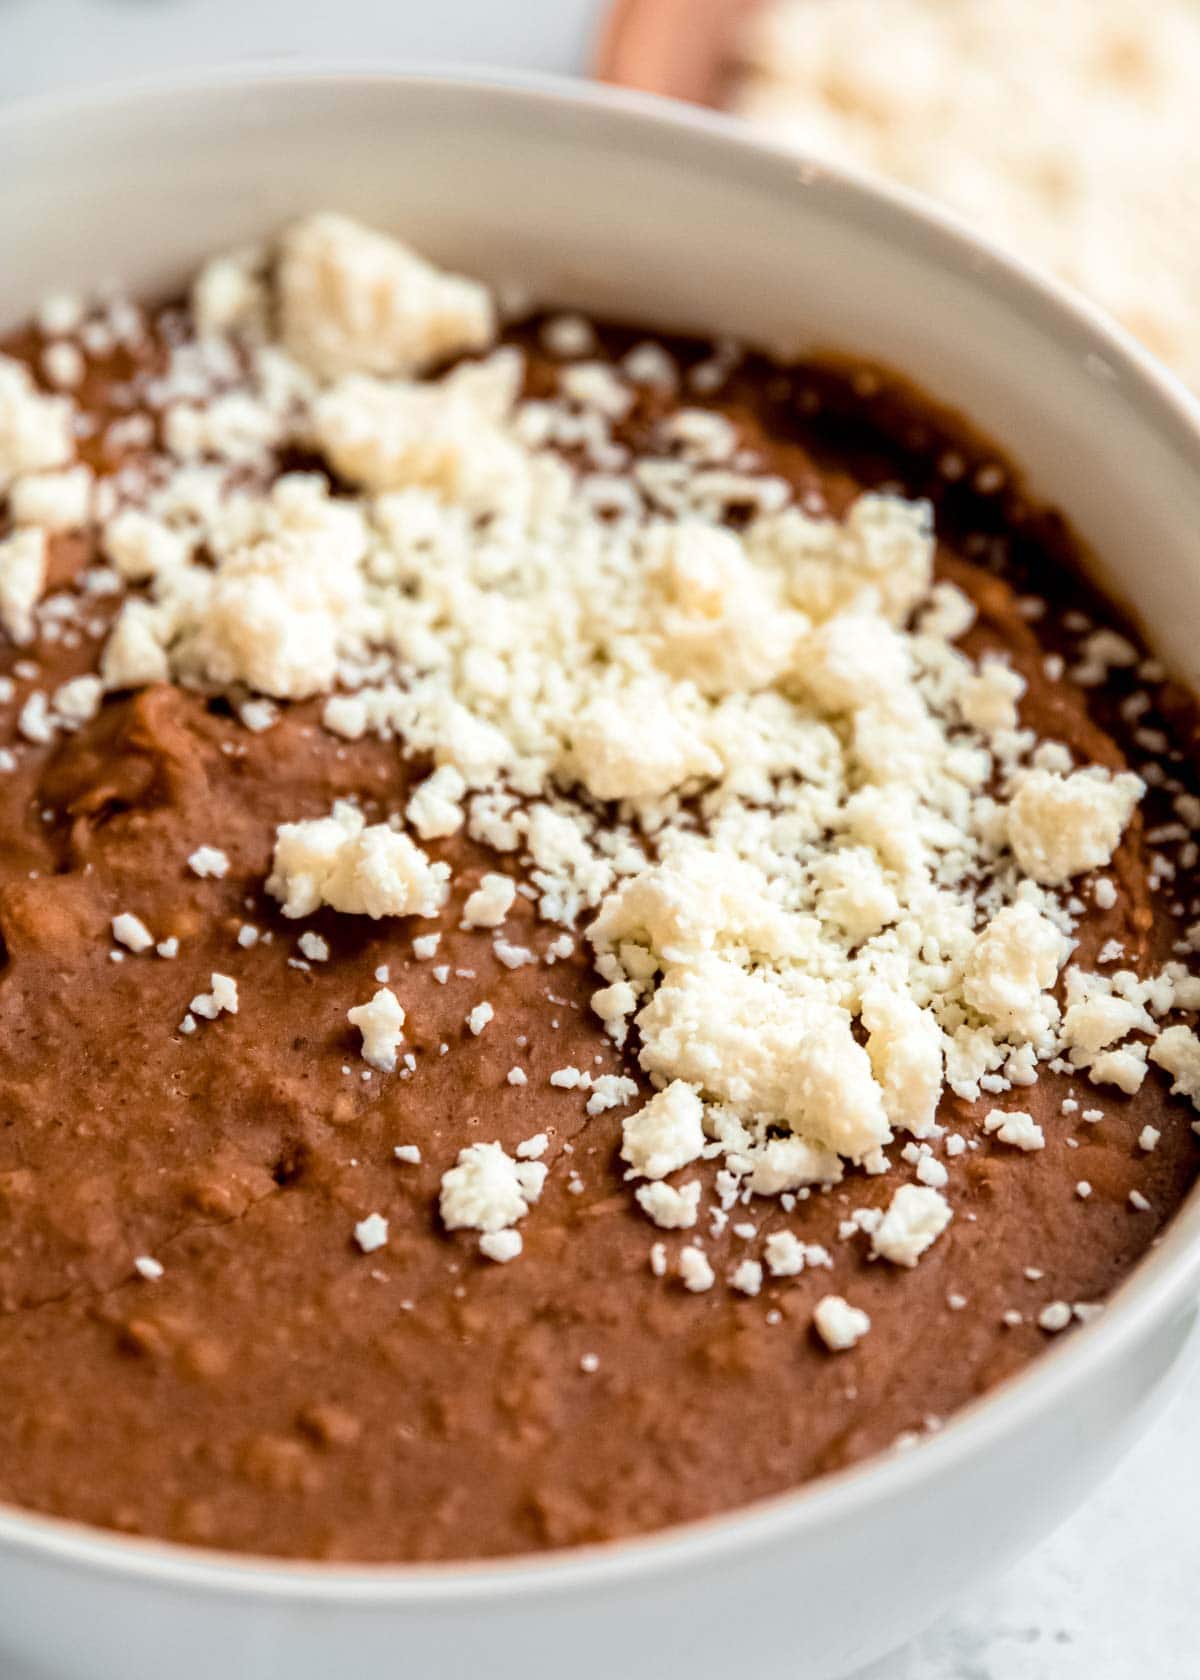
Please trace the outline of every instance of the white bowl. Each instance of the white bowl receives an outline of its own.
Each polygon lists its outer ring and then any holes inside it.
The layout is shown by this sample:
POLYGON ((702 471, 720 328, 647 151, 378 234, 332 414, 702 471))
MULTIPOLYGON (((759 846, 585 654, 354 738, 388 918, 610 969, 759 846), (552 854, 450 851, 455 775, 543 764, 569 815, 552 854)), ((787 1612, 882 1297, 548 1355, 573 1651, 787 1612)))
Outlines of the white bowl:
MULTIPOLYGON (((397 228, 436 258, 561 302, 655 323, 856 352, 893 364, 1000 442, 1097 551, 1101 581, 1135 605, 1152 642, 1180 675, 1200 678, 1200 425, 1191 400, 1114 326, 927 208, 750 139, 721 120, 630 96, 553 83, 287 70, 200 74, 133 89, 42 100, 0 114, 0 324, 13 324, 48 290, 113 273, 141 293, 179 285, 204 254, 264 235, 298 212, 333 206, 397 228)), ((963 1412, 928 1443, 731 1515, 632 1543, 498 1564, 376 1568, 260 1562, 122 1538, 9 1510, 0 1512, 0 1653, 56 1680, 325 1680, 339 1674, 539 1680, 566 1670, 579 1680, 789 1676, 789 1680, 832 1680, 893 1647, 1059 1522, 1093 1487, 1179 1382, 1198 1307, 1200 1203, 1195 1196, 1101 1318, 1049 1350, 1028 1374, 963 1412)))

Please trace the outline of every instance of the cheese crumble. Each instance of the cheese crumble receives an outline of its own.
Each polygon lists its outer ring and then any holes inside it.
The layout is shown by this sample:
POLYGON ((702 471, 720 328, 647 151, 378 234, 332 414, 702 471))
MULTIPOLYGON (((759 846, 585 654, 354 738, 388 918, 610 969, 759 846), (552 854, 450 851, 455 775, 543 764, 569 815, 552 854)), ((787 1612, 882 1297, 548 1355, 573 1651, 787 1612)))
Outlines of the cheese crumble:
POLYGON ((19 646, 32 642, 35 631, 34 611, 45 587, 47 568, 45 532, 38 528, 22 528, 0 541, 0 623, 13 641, 19 646))
POLYGON ((1045 1137, 1042 1129, 1028 1112, 1018 1110, 1004 1111, 992 1109, 984 1119, 984 1129, 1003 1143, 1027 1152, 1040 1150, 1045 1147, 1045 1137))
POLYGON ((369 1002, 355 1007, 348 1011, 347 1018, 361 1033, 363 1058, 379 1071, 394 1072, 397 1062, 397 1052, 405 1020, 405 1012, 394 993, 388 987, 380 987, 369 1002))
MULTIPOLYGON (((595 358, 592 328, 568 316, 546 329, 562 361, 551 394, 526 398, 521 351, 496 346, 497 307, 485 286, 439 270, 396 239, 335 215, 315 215, 286 230, 277 251, 218 256, 197 280, 193 307, 207 352, 246 370, 235 389, 176 389, 164 418, 165 453, 140 506, 124 505, 75 462, 70 398, 41 396, 17 365, 0 360, 0 489, 10 484, 15 529, 0 542, 0 621, 17 642, 33 642, 46 614, 46 534, 96 518, 117 609, 95 677, 21 698, 23 736, 48 745, 93 716, 104 695, 170 679, 224 699, 248 732, 271 729, 291 701, 313 701, 313 726, 344 742, 387 742, 416 766, 401 799, 365 810, 348 800, 277 823, 264 888, 286 917, 453 918, 456 926, 401 934, 413 954, 450 987, 456 930, 495 930, 485 957, 508 970, 588 957, 596 974, 590 1005, 613 1048, 635 1058, 651 1094, 625 1072, 565 1067, 548 1076, 590 1118, 625 1105, 619 1156, 634 1204, 658 1229, 719 1232, 762 1197, 793 1214, 806 1198, 907 1161, 917 1181, 843 1224, 892 1265, 913 1267, 952 1222, 953 1164, 979 1143, 938 1127, 943 1094, 978 1104, 1033 1085, 1043 1064, 1131 1093, 1155 1064, 1200 1108, 1200 1039, 1168 1015, 1200 1004, 1180 962, 1144 977, 1080 967, 1075 943, 1086 900, 1113 909, 1116 873, 1147 784, 1140 775, 1085 763, 1021 725, 1026 679, 1007 661, 959 648, 975 609, 951 583, 935 583, 931 506, 886 490, 861 493, 837 519, 792 493, 730 419, 694 405, 652 423, 636 454, 617 430, 643 387, 676 388, 681 371, 646 345, 612 368, 595 358), (460 833, 499 865, 454 883, 437 843, 460 833), (327 471, 278 471, 300 454, 327 471), (464 351, 479 358, 420 378, 464 351), (520 916, 520 945, 500 930, 520 916)), ((478 1233, 485 1258, 510 1261, 548 1173, 544 1139, 451 1147, 438 1163, 442 1224, 478 1233)), ((373 997, 347 1012, 369 1070, 412 1076, 391 947, 373 997)), ((760 1238, 743 1215, 749 1253, 721 1281, 746 1297, 830 1258, 788 1230, 760 1238)), ((1047 1141, 1028 1111, 996 1105, 981 1123, 983 1139, 1033 1153, 1047 1141)), ((851 1347, 868 1328, 864 1313, 828 1295, 813 1318, 829 1348, 851 1347)), ((179 1028, 239 1010, 236 981, 215 973, 179 1028)), ((718 1281, 699 1235, 677 1252, 678 1280, 700 1294, 718 1281)), ((507 1023, 466 996, 454 1007, 484 1057, 507 1023)), ((201 844, 186 861, 196 877, 223 880, 232 866, 225 850, 201 844)), ((1090 665, 1128 665, 1127 643, 1092 635, 1081 650, 1090 665)), ((131 953, 155 943, 136 915, 117 913, 111 933, 131 953)), ((305 929, 293 965, 331 962, 330 941, 305 929)), ((503 1083, 515 1094, 531 1077, 514 1059, 503 1083)), ((262 936, 247 922, 235 936, 246 951, 262 936)))
POLYGON ((498 1232, 523 1218, 531 1205, 539 1199, 548 1169, 540 1162, 513 1160, 498 1143, 475 1143, 461 1150, 455 1165, 442 1175, 439 1206, 446 1229, 472 1228, 485 1233, 498 1232))
POLYGON ((283 341, 295 358, 324 378, 349 373, 393 375, 411 372, 453 354, 485 347, 495 334, 495 313, 489 293, 479 283, 440 272, 401 242, 342 217, 325 212, 296 224, 285 237, 280 261, 279 284, 283 341))
POLYGON ((636 1113, 626 1119, 623 1126, 622 1156, 634 1174, 653 1179, 660 1179, 697 1159, 704 1148, 703 1107, 695 1089, 680 1081, 674 1081, 636 1113))
POLYGON ((355 1241, 364 1254, 369 1254, 377 1251, 387 1245, 389 1233, 388 1221, 385 1217, 376 1212, 370 1214, 356 1224, 354 1228, 355 1241))
POLYGON ((903 1185, 897 1189, 872 1239, 872 1253, 910 1269, 952 1221, 952 1210, 939 1190, 921 1186, 903 1185))
POLYGON ((226 854, 220 849, 206 845, 198 848, 188 857, 188 864, 193 873, 202 878, 222 879, 228 872, 229 863, 226 854))
POLYGON ((215 1021, 221 1013, 237 1014, 239 1010, 238 986, 235 980, 229 976, 215 972, 210 977, 210 991, 193 997, 189 1005, 189 1015, 215 1021))
POLYGON ((382 823, 369 826, 356 806, 341 801, 328 817, 281 825, 277 831, 272 868, 265 889, 282 904, 283 915, 294 918, 310 915, 323 904, 348 914, 361 914, 376 919, 387 916, 435 916, 447 896, 448 865, 432 862, 408 836, 382 823))
MULTIPOLYGON (((888 0, 884 21, 874 0, 771 0, 751 10, 739 43, 746 70, 732 96, 735 109, 808 155, 888 177, 952 209, 1043 270, 1052 270, 1117 317, 1193 385, 1200 385, 1200 323, 1196 314, 1195 211, 1186 186, 1200 161, 1193 120, 1200 69, 1200 19, 1189 0, 1160 0, 1150 8, 1120 0, 888 0)), ((1089 369, 1098 382, 1112 381, 1113 372, 1100 357, 1090 357, 1089 369)))
POLYGON ((154 945, 154 937, 140 919, 134 914, 126 912, 113 917, 111 925, 114 939, 135 953, 144 952, 154 945))
POLYGON ((845 1351, 855 1346, 870 1329, 871 1321, 865 1312, 852 1306, 842 1297, 833 1294, 822 1297, 814 1310, 814 1324, 823 1342, 831 1351, 845 1351))

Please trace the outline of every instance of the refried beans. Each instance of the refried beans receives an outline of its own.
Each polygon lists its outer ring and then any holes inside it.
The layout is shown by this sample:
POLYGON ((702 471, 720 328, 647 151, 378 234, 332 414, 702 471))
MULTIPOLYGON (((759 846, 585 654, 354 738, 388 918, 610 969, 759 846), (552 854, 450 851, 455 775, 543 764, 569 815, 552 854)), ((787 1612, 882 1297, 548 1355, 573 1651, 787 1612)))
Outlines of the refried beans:
MULTIPOLYGON (((121 686, 53 721, 62 685, 97 671, 118 611, 147 585, 106 562, 102 515, 52 533, 30 639, 3 642, 0 795, 0 1497, 28 1509, 173 1541, 290 1557, 375 1561, 483 1558, 632 1536, 746 1504, 938 1429, 958 1408, 1020 1371, 1066 1322, 1088 1317, 1154 1243, 1197 1177, 1196 1111, 1153 1059, 1135 1091, 1092 1081, 1060 1053, 966 1096, 943 1089, 933 1130, 836 1164, 839 1178, 782 1196, 721 1193, 715 1144, 686 1171, 640 1181, 701 1184, 694 1225, 656 1224, 636 1197, 622 1128, 668 1079, 642 1062, 636 1021, 620 1044, 591 1005, 599 985, 586 905, 567 926, 519 889, 497 927, 463 925, 466 899, 496 870, 524 882, 522 845, 502 854, 466 826, 419 841, 426 858, 449 866, 448 898, 433 916, 347 913, 328 902, 295 920, 267 888, 279 829, 352 802, 369 826, 402 816, 436 756, 400 736, 325 728, 326 688, 301 699, 195 677, 121 686), (547 1169, 503 1265, 438 1210, 442 1177, 473 1142, 547 1169), (872 1253, 872 1235, 901 1184, 942 1190, 953 1217, 912 1265, 872 1253), (346 1018, 385 986, 405 1014, 394 1071, 364 1061, 362 1035, 346 1018), (832 1295, 870 1321, 838 1351, 813 1328, 817 1303, 832 1295), (995 1109, 1029 1115, 1045 1146, 1015 1148, 985 1123, 995 1109), (771 1236, 789 1232, 801 1247, 800 1270, 763 1265, 771 1236), (686 1288, 682 1247, 698 1249, 715 1282, 686 1288), (193 1008, 232 975, 238 1007, 193 1008), (592 1100, 605 1074, 633 1082, 611 1106, 592 1100), (113 935, 120 916, 134 916, 153 944, 113 935)), ((600 470, 616 503, 671 418, 699 413, 729 422, 746 469, 785 482, 798 506, 841 521, 865 491, 930 503, 936 570, 975 610, 955 647, 981 671, 993 654, 1021 678, 1019 726, 1065 747, 1075 765, 1135 770, 1147 785, 1110 861, 1061 888, 1076 945, 1060 966, 1145 979, 1188 956, 1199 897, 1189 801, 1198 798, 1195 710, 1091 585, 1071 537, 985 442, 884 371, 826 359, 788 366, 736 349, 537 316, 501 332, 522 354, 523 400, 552 404, 581 356, 622 384, 597 469, 586 428, 549 439, 572 473, 600 470)), ((188 304, 97 306, 63 332, 51 316, 6 344, 44 390, 58 343, 57 376, 75 401, 77 458, 136 505, 163 458, 167 371, 193 341, 188 304)), ((229 493, 295 471, 322 474, 338 500, 352 487, 300 433, 229 464, 229 493)), ((701 774, 678 794, 670 821, 706 833, 701 774)), ((720 527, 740 535, 760 510, 730 504, 720 527)), ((1068 1008, 1062 971, 1046 995, 1068 1008)), ((601 828, 618 807, 591 801, 601 828)))

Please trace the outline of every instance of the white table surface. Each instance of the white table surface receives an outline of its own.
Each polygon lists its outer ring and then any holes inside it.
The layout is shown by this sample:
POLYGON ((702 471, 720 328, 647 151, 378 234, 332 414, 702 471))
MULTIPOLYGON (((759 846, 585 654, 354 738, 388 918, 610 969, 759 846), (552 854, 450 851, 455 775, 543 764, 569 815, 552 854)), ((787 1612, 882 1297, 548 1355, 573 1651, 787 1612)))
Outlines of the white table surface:
MULTIPOLYGON (((857 1680, 1200 1680, 1200 1372, 1189 1388, 1088 1505, 1050 1541, 902 1653, 876 1665, 857 1680)), ((597 0, 370 0, 74 0, 0 0, 0 98, 170 67, 255 56, 312 56, 470 62, 574 72, 585 65, 600 9, 597 0)))

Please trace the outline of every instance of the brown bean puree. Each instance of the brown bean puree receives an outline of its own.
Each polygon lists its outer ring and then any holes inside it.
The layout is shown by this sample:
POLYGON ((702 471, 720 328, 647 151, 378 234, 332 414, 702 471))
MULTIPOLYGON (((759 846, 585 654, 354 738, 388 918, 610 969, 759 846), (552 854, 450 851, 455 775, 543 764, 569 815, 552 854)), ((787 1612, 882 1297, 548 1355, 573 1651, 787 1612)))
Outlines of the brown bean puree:
MULTIPOLYGON (((1133 1096, 1051 1067, 1005 1098, 943 1096, 938 1121, 970 1139, 946 1190, 955 1218, 914 1268, 884 1263, 844 1227, 854 1210, 883 1208, 914 1172, 897 1144, 882 1175, 849 1167, 841 1183, 792 1204, 754 1198, 717 1229, 657 1231, 632 1199, 619 1154, 627 1107, 587 1114, 587 1091, 549 1085, 563 1066, 631 1076, 648 1098, 635 1030, 619 1051, 589 1006, 597 981, 585 941, 557 961, 504 966, 490 928, 460 928, 462 904, 498 857, 460 832, 424 848, 451 866, 450 902, 435 921, 320 912, 291 922, 264 889, 277 827, 354 798, 372 822, 402 808, 430 765, 382 739, 345 740, 322 729, 320 699, 285 704, 272 728, 248 730, 229 698, 167 683, 107 695, 96 716, 40 745, 16 725, 28 695, 92 670, 121 596, 86 591, 94 536, 58 533, 51 541, 49 590, 77 595, 79 621, 1 655, 14 692, 2 716, 13 765, 0 779, 0 1136, 0 1496, 24 1507, 138 1534, 265 1554, 381 1561, 487 1557, 636 1535, 778 1493, 926 1431, 1018 1371, 1047 1345, 1046 1304, 1099 1304, 1153 1243, 1196 1179, 1195 1113, 1155 1066, 1133 1096), (471 1231, 448 1232, 437 1214, 439 1178, 467 1142, 498 1140, 508 1150, 544 1130, 548 1176, 512 1265, 485 1260, 471 1231), (829 1253, 797 1276, 765 1276, 757 1296, 720 1286, 696 1294, 648 1265, 651 1244, 699 1241, 720 1280, 782 1229, 829 1253), (371 996, 383 966, 404 1008, 412 1078, 368 1070, 346 1012, 371 996), (812 1328, 815 1303, 835 1293, 869 1314, 871 1331, 847 1352, 830 1352, 812 1328), (241 1007, 183 1034, 178 1023, 215 971, 236 974, 241 1007), (1039 1154, 1004 1145, 980 1124, 995 1105, 1026 1108, 1046 1134, 1039 1154), (111 918, 128 910, 179 951, 170 961, 114 946, 111 918), (387 1217, 387 1244, 365 1253, 354 1227, 374 1211, 387 1217), (203 844, 226 854, 225 876, 198 876, 187 860, 203 844), (436 962, 414 958, 413 936, 440 931, 436 962), (327 961, 300 958, 302 930, 328 942, 327 961), (495 1018, 477 1034, 466 1018, 485 999, 495 1018)), ((661 339, 683 377, 682 390, 644 385, 612 435, 639 450, 684 402, 727 417, 771 470, 839 516, 864 487, 889 486, 934 504, 938 573, 966 591, 979 615, 958 645, 973 658, 997 649, 1025 679, 1021 723, 1071 746, 1080 762, 1139 769, 1151 784, 1107 872, 1118 889, 1104 909, 1080 881, 1079 963, 1093 969, 1112 940, 1141 976, 1169 961, 1197 909, 1196 854, 1173 801, 1196 788, 1194 709, 1150 664, 1111 666, 1098 684, 1063 678, 1098 625, 1129 630, 1089 586, 1061 522, 1029 504, 994 452, 878 370, 729 355, 719 374, 688 383, 712 346, 661 339)), ((139 469, 152 440, 129 421, 187 322, 179 307, 149 311, 121 345, 96 334, 75 399, 86 418, 78 452, 100 475, 139 469)), ((563 369, 532 321, 507 334, 526 351, 526 392, 552 395, 563 369)), ((504 937, 543 956, 562 934, 518 895, 504 937)), ((48 340, 32 330, 7 346, 37 374, 48 340)), ((614 366, 640 338, 614 328, 592 356, 614 366)))

